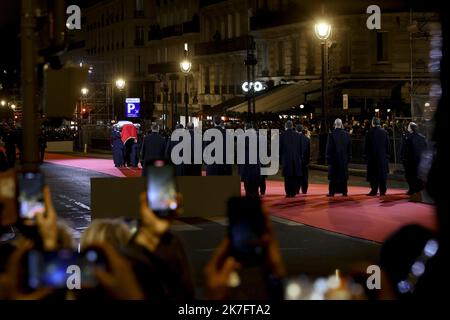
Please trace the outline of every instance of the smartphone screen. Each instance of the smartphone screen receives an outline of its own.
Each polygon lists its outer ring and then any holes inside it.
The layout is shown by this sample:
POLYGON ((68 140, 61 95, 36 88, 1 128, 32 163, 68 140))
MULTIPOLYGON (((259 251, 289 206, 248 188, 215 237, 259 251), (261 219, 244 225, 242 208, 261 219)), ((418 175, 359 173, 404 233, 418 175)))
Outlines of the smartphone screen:
POLYGON ((30 288, 35 289, 43 287, 58 289, 67 287, 67 283, 68 277, 72 275, 79 270, 80 284, 82 288, 91 288, 97 286, 98 282, 95 273, 96 268, 106 269, 106 259, 102 253, 97 250, 91 249, 79 254, 78 252, 70 250, 65 250, 50 252, 45 252, 33 250, 28 253, 27 265, 28 273, 28 284, 30 288))
POLYGON ((262 237, 265 232, 265 224, 259 197, 237 197, 235 198, 231 198, 228 202, 229 234, 231 255, 241 262, 243 262, 248 265, 255 265, 261 263, 265 257, 265 250, 261 240, 262 237))
POLYGON ((168 165, 163 161, 159 160, 146 167, 147 173, 147 195, 149 206, 154 212, 154 213, 160 217, 169 217, 173 215, 178 207, 177 196, 174 172, 174 169, 172 165, 168 165))
POLYGON ((25 219, 29 219, 34 220, 37 213, 45 210, 45 206, 43 196, 44 179, 42 173, 32 172, 18 173, 18 194, 19 214, 20 218, 25 219))
POLYGON ((106 268, 106 259, 103 253, 97 250, 89 249, 84 252, 80 255, 79 264, 81 272, 81 284, 83 288, 91 288, 97 286, 98 282, 97 278, 94 271, 98 268, 105 270, 106 268))
POLYGON ((68 270, 69 266, 73 265, 77 265, 77 253, 70 250, 66 250, 51 252, 44 252, 32 250, 28 254, 27 265, 28 263, 28 284, 30 288, 35 289, 42 287, 55 288, 55 289, 66 288, 68 276, 71 274, 68 270))

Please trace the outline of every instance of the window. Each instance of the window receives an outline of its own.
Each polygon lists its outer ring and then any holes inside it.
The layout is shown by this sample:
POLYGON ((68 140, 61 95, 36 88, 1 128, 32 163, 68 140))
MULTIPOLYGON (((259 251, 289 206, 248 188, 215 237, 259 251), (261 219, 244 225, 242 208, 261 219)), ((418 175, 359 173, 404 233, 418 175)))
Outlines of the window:
POLYGON ((235 35, 236 37, 240 37, 240 14, 241 13, 237 12, 235 14, 235 25, 236 23, 235 30, 235 35))
POLYGON ((278 75, 284 75, 284 53, 283 42, 281 41, 280 40, 277 44, 277 49, 278 65, 278 69, 277 71, 278 75))
POLYGON ((136 26, 135 31, 135 44, 136 46, 140 46, 144 45, 144 27, 142 26, 136 26))
POLYGON ((376 46, 377 62, 385 62, 389 61, 388 50, 388 32, 377 32, 376 37, 376 46))
POLYGON ((233 36, 233 16, 230 14, 228 14, 228 38, 232 38, 233 36))
POLYGON ((144 11, 144 1, 142 0, 136 0, 136 11, 144 11))

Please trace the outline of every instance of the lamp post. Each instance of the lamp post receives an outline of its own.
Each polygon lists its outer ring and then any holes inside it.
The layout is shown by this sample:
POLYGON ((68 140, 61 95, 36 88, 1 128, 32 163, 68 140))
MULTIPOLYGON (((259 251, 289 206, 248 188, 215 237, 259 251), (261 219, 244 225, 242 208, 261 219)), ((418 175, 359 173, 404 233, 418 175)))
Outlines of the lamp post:
POLYGON ((185 43, 184 50, 184 58, 182 62, 180 62, 180 66, 181 70, 185 75, 185 91, 184 95, 185 105, 185 127, 187 127, 188 121, 188 105, 189 101, 188 86, 188 76, 192 66, 192 64, 188 58, 188 45, 189 44, 185 43))
MULTIPOLYGON (((123 91, 126 85, 126 81, 122 78, 120 77, 116 79, 115 84, 116 89, 119 90, 122 96, 122 91, 123 91)), ((112 115, 114 121, 115 119, 115 107, 114 100, 115 102, 114 95, 114 89, 113 92, 113 98, 112 111, 112 115)), ((121 102, 122 104, 122 100, 121 98, 121 102)))
POLYGON ((315 34, 317 38, 321 41, 321 56, 322 60, 321 81, 321 99, 322 117, 322 121, 319 138, 319 163, 321 164, 325 163, 325 158, 327 134, 327 122, 326 101, 326 97, 325 90, 326 92, 327 74, 328 65, 327 56, 327 41, 331 34, 331 25, 324 21, 320 21, 315 24, 315 34))

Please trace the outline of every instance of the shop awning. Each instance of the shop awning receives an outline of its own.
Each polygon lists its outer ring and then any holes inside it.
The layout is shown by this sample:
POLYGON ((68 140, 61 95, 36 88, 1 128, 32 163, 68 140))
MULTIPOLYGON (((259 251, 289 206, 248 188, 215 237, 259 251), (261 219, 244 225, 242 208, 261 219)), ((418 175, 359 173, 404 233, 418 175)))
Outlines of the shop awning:
MULTIPOLYGON (((307 93, 319 89, 321 85, 321 81, 313 81, 306 83, 298 83, 281 85, 277 88, 272 90, 266 94, 261 95, 255 98, 256 108, 256 112, 280 112, 305 103, 307 93)), ((245 112, 249 109, 246 101, 229 108, 228 111, 239 112, 245 112)))

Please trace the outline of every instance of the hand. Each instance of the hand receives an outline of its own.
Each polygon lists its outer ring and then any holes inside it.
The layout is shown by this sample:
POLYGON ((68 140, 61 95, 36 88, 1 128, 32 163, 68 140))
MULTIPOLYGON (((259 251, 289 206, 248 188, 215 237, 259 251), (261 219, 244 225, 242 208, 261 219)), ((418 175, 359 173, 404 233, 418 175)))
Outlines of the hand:
POLYGON ((57 249, 58 239, 57 214, 53 206, 49 187, 45 186, 43 191, 44 197, 45 207, 45 211, 39 212, 36 216, 36 222, 38 229, 39 233, 41 236, 44 250, 49 251, 53 251, 57 249))
POLYGON ((111 245, 104 243, 104 244, 95 245, 102 250, 106 257, 110 271, 106 271, 98 268, 95 271, 96 276, 101 285, 106 289, 112 298, 120 300, 142 300, 146 298, 140 287, 134 271, 128 261, 124 257, 120 256, 117 252, 111 245))
POLYGON ((50 294, 52 290, 48 288, 41 288, 31 293, 25 294, 21 291, 21 286, 22 264, 21 262, 24 256, 33 246, 32 240, 21 240, 18 244, 17 248, 11 255, 8 260, 5 272, 0 275, 0 300, 39 300, 50 294))
POLYGON ((228 253, 230 244, 228 238, 225 238, 221 244, 215 252, 212 258, 209 262, 205 268, 205 274, 207 291, 207 295, 209 299, 214 300, 222 300, 226 298, 227 294, 229 280, 231 275, 239 266, 235 259, 232 257, 228 256, 228 253))
POLYGON ((140 194, 140 219, 141 225, 139 229, 135 238, 136 243, 146 248, 151 252, 155 251, 159 243, 161 238, 169 229, 171 225, 171 221, 168 219, 162 219, 156 216, 153 211, 149 207, 147 201, 147 196, 145 192, 140 194))

